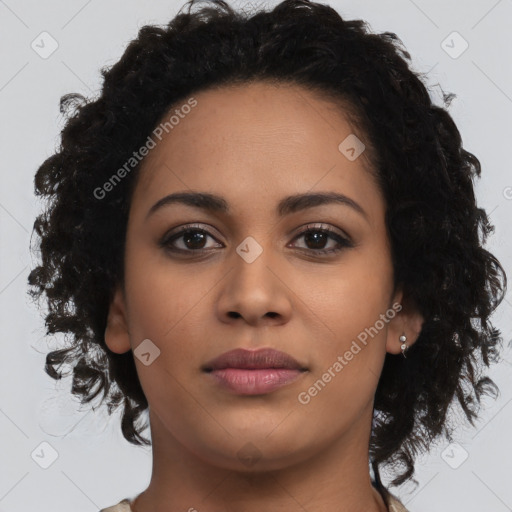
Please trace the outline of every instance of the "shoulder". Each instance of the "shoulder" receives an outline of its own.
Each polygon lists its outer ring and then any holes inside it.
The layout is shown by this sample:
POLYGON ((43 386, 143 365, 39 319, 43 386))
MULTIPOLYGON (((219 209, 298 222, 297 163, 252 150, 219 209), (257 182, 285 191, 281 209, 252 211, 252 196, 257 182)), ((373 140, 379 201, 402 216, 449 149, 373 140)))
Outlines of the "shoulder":
POLYGON ((387 489, 383 488, 382 492, 384 496, 384 499, 389 510, 389 512, 408 512, 404 505, 399 501, 397 497, 390 493, 387 489))
MULTIPOLYGON (((387 506, 388 506, 390 512, 408 512, 404 505, 392 494, 385 488, 381 488, 382 493, 387 506)), ((124 499, 117 504, 111 506, 107 508, 102 509, 98 512, 132 512, 129 499, 124 499)))
POLYGON ((130 500, 126 498, 117 504, 111 506, 107 508, 102 509, 98 512, 132 512, 132 510, 130 506, 130 500))
POLYGON ((406 508, 395 495, 390 492, 382 483, 379 478, 376 480, 372 478, 371 481, 372 484, 375 488, 381 495, 384 502, 387 507, 389 512, 409 512, 406 508))

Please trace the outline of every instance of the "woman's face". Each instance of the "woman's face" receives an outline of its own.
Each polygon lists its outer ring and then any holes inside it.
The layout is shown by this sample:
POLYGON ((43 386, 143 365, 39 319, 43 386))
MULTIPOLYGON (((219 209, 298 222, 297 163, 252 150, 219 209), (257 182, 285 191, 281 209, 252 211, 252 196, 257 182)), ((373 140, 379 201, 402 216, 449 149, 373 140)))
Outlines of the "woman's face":
POLYGON ((168 439, 207 462, 234 470, 276 469, 308 457, 336 443, 368 442, 373 399, 386 352, 399 353, 404 313, 398 313, 401 294, 393 294, 393 272, 385 222, 385 200, 367 168, 363 147, 337 106, 300 87, 257 84, 205 91, 195 95, 196 106, 179 110, 178 120, 149 152, 133 195, 127 229, 124 292, 117 290, 105 336, 110 349, 119 353, 134 349, 138 376, 149 403, 153 439, 168 439), (258 370, 259 378, 248 376, 253 369, 207 372, 204 366, 219 355, 239 347, 250 351, 267 347, 289 354, 305 371, 258 370), (177 193, 213 195, 226 207, 213 209, 169 199, 152 209, 164 197, 177 193), (312 194, 337 194, 347 199, 319 201, 295 198, 312 194), (274 386, 277 373, 284 376, 284 384, 274 386), (189 233, 177 234, 185 226, 189 233))

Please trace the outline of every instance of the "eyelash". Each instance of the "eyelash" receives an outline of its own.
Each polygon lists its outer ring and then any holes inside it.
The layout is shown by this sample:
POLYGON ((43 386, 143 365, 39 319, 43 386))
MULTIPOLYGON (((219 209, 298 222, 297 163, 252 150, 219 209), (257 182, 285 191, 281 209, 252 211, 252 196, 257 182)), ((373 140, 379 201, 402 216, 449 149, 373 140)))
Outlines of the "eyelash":
MULTIPOLYGON (((329 249, 319 249, 297 248, 303 251, 310 251, 316 254, 328 256, 339 252, 346 248, 350 248, 354 247, 353 242, 348 238, 342 236, 337 232, 329 228, 321 227, 317 225, 308 224, 302 231, 295 236, 293 240, 304 236, 311 233, 322 233, 333 239, 339 244, 338 247, 329 249)), ((159 243, 160 247, 174 253, 197 253, 206 252, 213 249, 181 249, 171 246, 172 243, 187 233, 201 233, 215 239, 211 233, 197 225, 187 225, 175 233, 169 233, 165 234, 159 243)))

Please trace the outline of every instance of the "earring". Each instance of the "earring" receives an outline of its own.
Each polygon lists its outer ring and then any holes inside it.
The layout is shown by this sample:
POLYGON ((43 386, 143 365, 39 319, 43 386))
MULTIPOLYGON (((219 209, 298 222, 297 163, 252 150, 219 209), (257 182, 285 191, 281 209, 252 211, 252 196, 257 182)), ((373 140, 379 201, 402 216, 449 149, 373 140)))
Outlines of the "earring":
POLYGON ((401 350, 404 357, 404 358, 406 357, 405 352, 408 348, 408 346, 406 343, 407 338, 404 332, 399 338, 399 339, 401 343, 401 350))

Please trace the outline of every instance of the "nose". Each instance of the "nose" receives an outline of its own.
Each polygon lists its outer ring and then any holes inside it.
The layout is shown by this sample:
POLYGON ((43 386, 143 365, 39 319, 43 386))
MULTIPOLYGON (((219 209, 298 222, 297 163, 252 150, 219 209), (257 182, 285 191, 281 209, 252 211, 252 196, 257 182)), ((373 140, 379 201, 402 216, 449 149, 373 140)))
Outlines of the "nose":
POLYGON ((233 254, 231 269, 221 282, 220 293, 216 301, 218 318, 225 323, 246 323, 253 326, 264 326, 279 325, 287 323, 291 317, 292 307, 291 297, 293 293, 287 285, 283 265, 279 265, 276 261, 267 256, 269 251, 265 250, 252 262, 247 261, 237 253, 233 254))

